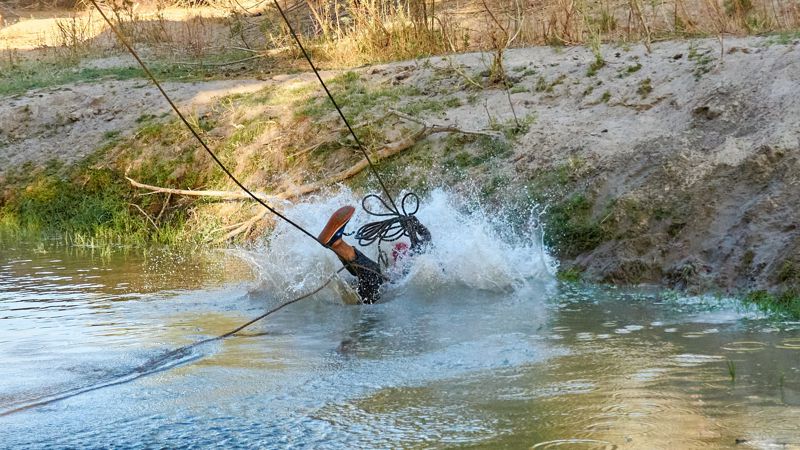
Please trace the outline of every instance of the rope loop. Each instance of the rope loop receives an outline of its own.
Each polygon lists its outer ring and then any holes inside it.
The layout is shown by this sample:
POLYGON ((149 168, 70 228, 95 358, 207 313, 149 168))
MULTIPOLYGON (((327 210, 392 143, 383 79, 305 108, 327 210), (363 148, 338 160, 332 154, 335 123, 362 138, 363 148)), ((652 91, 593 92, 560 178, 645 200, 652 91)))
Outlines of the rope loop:
POLYGON ((368 223, 358 229, 355 236, 361 246, 368 246, 375 242, 392 242, 406 236, 413 240, 417 238, 414 230, 418 221, 415 215, 419 209, 420 203, 418 195, 412 192, 408 192, 402 197, 399 210, 395 209, 393 204, 389 204, 381 197, 375 194, 369 194, 362 199, 362 208, 370 215, 378 217, 389 217, 389 218, 368 223), (378 211, 370 208, 367 202, 371 199, 377 199, 384 210, 378 211))

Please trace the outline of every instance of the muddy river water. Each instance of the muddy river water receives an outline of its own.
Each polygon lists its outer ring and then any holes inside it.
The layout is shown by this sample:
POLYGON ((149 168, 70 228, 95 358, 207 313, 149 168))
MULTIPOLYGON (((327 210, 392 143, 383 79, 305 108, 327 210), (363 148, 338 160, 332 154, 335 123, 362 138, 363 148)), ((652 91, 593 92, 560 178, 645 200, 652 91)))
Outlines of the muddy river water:
MULTIPOLYGON (((705 448, 800 448, 800 322, 761 313, 732 300, 557 283, 551 275, 527 273, 525 282, 501 283, 509 269, 492 264, 492 254, 481 255, 480 274, 496 271, 481 281, 476 274, 448 279, 440 270, 414 269, 405 281, 389 288, 381 305, 346 305, 335 288, 288 307, 231 338, 202 345, 153 370, 149 363, 175 348, 225 332, 288 298, 287 290, 301 292, 317 282, 298 272, 289 279, 274 277, 275 267, 258 259, 267 251, 287 265, 293 257, 315 260, 312 249, 293 256, 280 246, 244 251, 173 252, 108 250, 3 242, 0 261, 0 448, 168 448, 210 446, 226 448, 705 448)), ((335 259, 325 259, 316 268, 323 272, 336 267, 335 259)), ((455 249, 442 248, 442 257, 456 258, 455 249)), ((453 264, 448 273, 470 270, 453 264)))

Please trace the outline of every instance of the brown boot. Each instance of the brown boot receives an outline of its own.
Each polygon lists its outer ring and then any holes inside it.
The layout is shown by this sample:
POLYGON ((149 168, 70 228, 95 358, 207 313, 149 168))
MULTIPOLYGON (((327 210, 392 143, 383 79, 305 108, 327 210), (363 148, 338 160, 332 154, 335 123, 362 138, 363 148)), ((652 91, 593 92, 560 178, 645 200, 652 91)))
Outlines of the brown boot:
POLYGON ((318 241, 327 247, 331 247, 337 240, 341 239, 344 229, 354 213, 356 209, 351 206, 344 206, 333 213, 328 222, 318 237, 318 241))

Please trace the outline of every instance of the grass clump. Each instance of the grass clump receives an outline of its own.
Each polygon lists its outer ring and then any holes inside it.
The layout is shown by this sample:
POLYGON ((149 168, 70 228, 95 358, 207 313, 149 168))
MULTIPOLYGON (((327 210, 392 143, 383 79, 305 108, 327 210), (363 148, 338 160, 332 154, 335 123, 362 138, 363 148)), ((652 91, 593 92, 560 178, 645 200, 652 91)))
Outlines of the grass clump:
POLYGON ((513 149, 510 143, 505 139, 486 136, 477 136, 451 135, 447 141, 447 148, 452 149, 462 148, 453 157, 445 161, 445 166, 449 168, 461 169, 465 169, 482 165, 488 163, 494 159, 508 157, 513 153, 513 149))
POLYGON ((605 67, 606 63, 603 57, 599 53, 595 55, 595 59, 590 65, 587 71, 587 76, 592 77, 596 75, 601 68, 605 67))
POLYGON ((625 70, 626 75, 627 74, 632 74, 638 72, 642 67, 641 63, 637 63, 634 65, 628 66, 625 70))
POLYGON ((708 50, 699 51, 696 46, 690 46, 687 58, 695 63, 695 68, 693 72, 696 80, 699 80, 702 76, 711 71, 714 58, 708 54, 712 52, 708 50))
POLYGON ((538 78, 534 88, 535 92, 543 92, 550 93, 554 92, 554 88, 559 85, 563 83, 566 79, 566 75, 562 74, 553 81, 548 83, 548 80, 542 76, 538 78))
POLYGON ((576 267, 571 267, 564 269, 560 269, 556 275, 557 279, 564 282, 578 282, 581 280, 582 274, 581 270, 576 267))
MULTIPOLYGON (((413 97, 421 94, 417 88, 410 86, 374 87, 366 84, 358 73, 350 71, 333 78, 328 82, 328 86, 335 100, 349 120, 361 120, 369 112, 381 104, 396 104, 405 97, 413 97)), ((327 97, 320 94, 297 102, 295 116, 300 117, 307 117, 311 119, 318 119, 335 111, 333 106, 327 97)), ((420 106, 410 108, 421 110, 429 108, 440 111, 444 111, 445 105, 434 100, 427 100, 420 106)), ((451 99, 448 103, 453 104, 451 99)))
POLYGON ((736 376, 736 368, 734 362, 729 359, 726 361, 727 365, 728 373, 731 380, 731 382, 735 382, 736 376))
POLYGON ((794 285, 800 285, 800 264, 792 260, 788 259, 783 262, 783 263, 777 273, 777 281, 781 283, 788 283, 794 285))
POLYGON ((776 293, 765 290, 757 290, 747 293, 743 299, 754 304, 765 310, 787 314, 795 318, 800 318, 800 288, 792 287, 776 293))
MULTIPOLYGON (((138 67, 90 68, 80 68, 72 64, 57 62, 44 63, 40 62, 24 62, 0 67, 0 95, 5 96, 18 95, 30 90, 83 82, 96 82, 106 80, 113 80, 118 81, 142 78, 146 77, 144 71, 138 67)), ((199 67, 178 66, 164 63, 151 64, 150 69, 159 80, 173 80, 192 81, 206 79, 212 76, 212 72, 199 67)))
POLYGON ((30 235, 62 235, 73 241, 90 238, 109 243, 142 244, 149 242, 171 243, 177 239, 177 230, 182 219, 174 218, 156 231, 144 216, 133 207, 133 194, 120 175, 109 169, 84 169, 65 175, 55 173, 43 174, 30 179, 16 194, 4 199, 0 211, 0 227, 6 230, 13 228, 18 232, 23 230, 30 235))
POLYGON ((652 81, 649 77, 640 82, 636 92, 644 99, 653 91, 652 81))
POLYGON ((592 218, 591 211, 591 203, 584 194, 575 194, 563 201, 552 203, 545 217, 545 244, 554 249, 563 257, 572 257, 594 248, 604 240, 606 234, 599 223, 592 218))

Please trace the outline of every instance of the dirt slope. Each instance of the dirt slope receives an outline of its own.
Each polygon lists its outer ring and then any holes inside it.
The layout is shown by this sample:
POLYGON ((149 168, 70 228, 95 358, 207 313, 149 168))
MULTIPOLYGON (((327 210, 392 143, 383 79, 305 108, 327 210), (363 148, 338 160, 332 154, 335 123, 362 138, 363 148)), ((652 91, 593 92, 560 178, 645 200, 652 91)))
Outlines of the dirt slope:
MULTIPOLYGON (((800 46, 795 39, 771 38, 726 39, 722 55, 717 40, 661 42, 648 54, 643 46, 601 48, 602 62, 587 48, 527 48, 507 51, 504 64, 511 81, 510 96, 518 117, 531 121, 527 131, 513 142, 513 152, 489 163, 467 168, 475 180, 504 179, 502 195, 526 192, 551 205, 547 218, 550 239, 564 266, 581 271, 585 278, 625 283, 655 282, 680 287, 733 290, 800 285, 800 95, 800 46)), ((55 157, 72 162, 93 151, 108 131, 132 129, 142 112, 166 111, 162 101, 143 80, 56 88, 0 101, 0 168, 55 157)), ((491 55, 469 54, 360 69, 363 78, 378 86, 416 85, 425 101, 448 105, 440 108, 420 108, 419 116, 472 129, 507 126, 513 118, 506 91, 497 87, 474 88, 475 83, 486 85, 491 55)), ((243 80, 167 86, 184 105, 201 113, 213 96, 284 83, 285 76, 264 82, 243 80)), ((444 139, 432 143, 439 162, 451 161, 458 150, 444 139)))
MULTIPOLYGON (((54 158, 70 164, 91 154, 110 133, 129 134, 135 130, 137 119, 147 114, 159 116, 171 112, 170 108, 150 84, 143 80, 129 80, 62 86, 4 100, 0 104, 0 174, 7 168, 19 166, 29 161, 40 164, 54 158)), ((236 80, 232 81, 213 81, 201 83, 165 83, 164 88, 187 113, 202 115, 211 102, 222 95, 253 92, 263 87, 264 83, 254 80, 236 80)))

